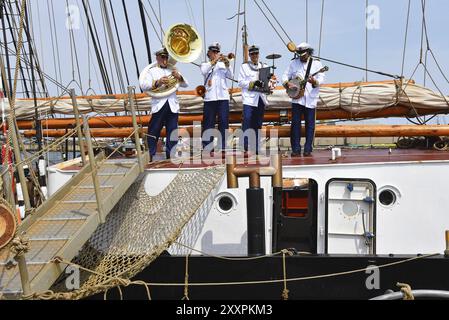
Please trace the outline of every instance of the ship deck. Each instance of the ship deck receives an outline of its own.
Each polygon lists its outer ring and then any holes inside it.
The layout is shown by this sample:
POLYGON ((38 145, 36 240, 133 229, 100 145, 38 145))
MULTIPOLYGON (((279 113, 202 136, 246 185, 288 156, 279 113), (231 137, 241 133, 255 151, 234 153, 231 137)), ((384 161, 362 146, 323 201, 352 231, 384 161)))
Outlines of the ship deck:
MULTIPOLYGON (((283 166, 304 166, 327 165, 357 164, 372 163, 392 163, 415 162, 449 161, 449 152, 445 151, 414 149, 383 149, 374 148, 370 149, 342 149, 342 157, 332 160, 331 150, 318 150, 314 151, 311 157, 291 157, 290 152, 286 152, 283 161, 283 166)), ((225 157, 205 157, 202 159, 197 158, 171 161, 163 160, 163 154, 157 156, 154 163, 150 163, 146 167, 147 170, 187 169, 204 168, 221 164, 225 164, 225 157)), ((243 157, 242 153, 237 153, 237 157, 243 157)), ((261 164, 258 161, 256 165, 261 164)))

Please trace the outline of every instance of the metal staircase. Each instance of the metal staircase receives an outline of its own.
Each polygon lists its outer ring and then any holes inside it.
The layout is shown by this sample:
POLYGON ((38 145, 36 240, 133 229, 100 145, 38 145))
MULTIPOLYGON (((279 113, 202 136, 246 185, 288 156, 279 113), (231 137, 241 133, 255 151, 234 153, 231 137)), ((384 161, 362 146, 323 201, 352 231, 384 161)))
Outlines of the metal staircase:
MULTIPOLYGON (((93 163, 100 163, 92 175, 91 165, 86 166, 52 197, 47 201, 30 217, 21 225, 18 233, 19 237, 23 235, 29 240, 30 251, 25 254, 26 267, 29 277, 30 292, 43 292, 51 287, 64 270, 65 266, 51 261, 56 257, 60 257, 66 260, 72 260, 99 225, 103 223, 107 216, 132 184, 136 181, 142 170, 137 160, 103 160, 103 155, 99 155, 93 163)), ((6 299, 16 299, 21 297, 23 293, 21 278, 21 273, 8 246, 0 251, 0 292, 6 299)))

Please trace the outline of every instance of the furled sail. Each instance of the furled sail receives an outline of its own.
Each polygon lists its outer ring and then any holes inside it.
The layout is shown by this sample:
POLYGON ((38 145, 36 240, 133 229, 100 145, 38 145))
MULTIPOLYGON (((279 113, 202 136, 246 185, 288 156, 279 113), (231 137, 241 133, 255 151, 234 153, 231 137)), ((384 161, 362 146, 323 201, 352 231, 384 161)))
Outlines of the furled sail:
MULTIPOLYGON (((345 83, 322 85, 318 107, 319 112, 343 110, 355 117, 362 117, 366 113, 380 111, 393 106, 400 106, 406 108, 405 116, 412 116, 433 113, 449 113, 449 96, 444 96, 432 90, 417 84, 412 81, 405 82, 397 81, 382 81, 378 82, 345 83)), ((78 97, 79 110, 83 113, 97 113, 101 114, 125 112, 127 104, 127 95, 104 95, 102 96, 94 96, 78 97)), ((38 106, 39 114, 44 117, 49 114, 73 115, 72 101, 70 97, 50 98, 38 99, 38 106)), ((181 114, 201 114, 203 109, 203 99, 190 90, 186 92, 178 92, 178 96, 181 106, 181 114)), ((282 87, 278 87, 269 98, 269 110, 287 110, 291 108, 290 99, 282 87)), ((16 115, 18 119, 29 119, 35 116, 34 103, 33 99, 19 99, 16 103, 16 115)), ((139 112, 149 111, 151 98, 144 94, 136 95, 139 112)), ((231 102, 231 111, 242 111, 242 106, 241 90, 234 90, 231 102)), ((9 110, 9 105, 6 103, 6 114, 9 110)), ((380 117, 385 117, 389 114, 382 113, 380 117)))

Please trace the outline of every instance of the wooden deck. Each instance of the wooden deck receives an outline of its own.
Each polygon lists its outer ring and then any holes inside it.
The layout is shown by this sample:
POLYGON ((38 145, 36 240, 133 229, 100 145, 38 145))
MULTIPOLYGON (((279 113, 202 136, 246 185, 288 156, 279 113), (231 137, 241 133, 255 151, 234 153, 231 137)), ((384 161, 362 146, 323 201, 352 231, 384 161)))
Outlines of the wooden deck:
MULTIPOLYGON (((311 157, 298 157, 292 158, 289 152, 285 152, 285 156, 283 162, 283 166, 302 166, 325 165, 353 164, 374 163, 414 162, 443 161, 449 161, 449 152, 447 151, 412 149, 392 149, 390 154, 390 149, 342 149, 342 157, 332 161, 331 150, 318 150, 314 151, 311 157)), ((163 159, 162 154, 156 158, 156 163, 147 164, 146 170, 166 170, 179 168, 182 169, 193 169, 205 167, 214 166, 221 164, 225 164, 225 158, 218 156, 213 158, 209 157, 205 157, 201 160, 198 159, 181 161, 157 161, 159 159, 163 159)), ((237 153, 237 157, 243 157, 242 153, 237 153)), ((263 156, 261 160, 267 160, 263 156)))

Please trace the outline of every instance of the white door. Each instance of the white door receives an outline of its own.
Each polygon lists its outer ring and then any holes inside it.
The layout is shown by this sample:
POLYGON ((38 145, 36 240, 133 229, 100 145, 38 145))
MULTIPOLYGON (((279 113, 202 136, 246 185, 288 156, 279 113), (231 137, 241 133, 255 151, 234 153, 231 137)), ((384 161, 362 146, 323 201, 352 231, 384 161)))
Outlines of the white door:
POLYGON ((368 180, 350 180, 336 179, 328 183, 327 192, 327 253, 332 254, 375 254, 375 211, 376 191, 374 183, 368 180))

